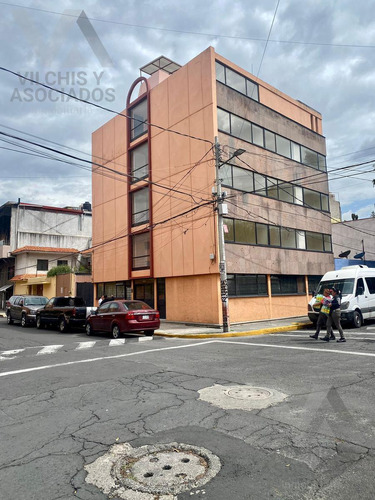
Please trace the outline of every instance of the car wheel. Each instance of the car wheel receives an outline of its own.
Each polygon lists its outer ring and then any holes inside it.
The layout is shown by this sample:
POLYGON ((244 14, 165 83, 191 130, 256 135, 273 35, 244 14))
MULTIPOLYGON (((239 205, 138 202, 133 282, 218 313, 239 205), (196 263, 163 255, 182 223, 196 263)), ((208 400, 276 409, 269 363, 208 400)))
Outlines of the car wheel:
POLYGON ((24 314, 22 314, 21 319, 21 325, 22 327, 26 327, 27 325, 26 315, 24 314))
POLYGON ((362 316, 360 312, 356 310, 353 314, 353 319, 352 323, 355 328, 360 328, 362 324, 362 316))
POLYGON ((37 329, 42 329, 44 326, 44 324, 43 324, 40 316, 37 316, 36 321, 36 325, 37 329))
POLYGON ((13 321, 11 317, 10 312, 8 312, 7 315, 7 323, 8 325, 12 325, 13 323, 13 321))
POLYGON ((87 336, 91 336, 93 334, 93 330, 91 325, 90 323, 86 323, 86 328, 85 326, 86 334, 87 336))
POLYGON ((154 334, 154 330, 147 330, 143 332, 145 333, 144 334, 147 336, 153 336, 154 334))
POLYGON ((121 334, 120 330, 118 325, 113 325, 112 330, 112 336, 115 340, 116 339, 120 338, 121 334))
POLYGON ((58 328, 60 333, 66 333, 67 329, 68 331, 68 326, 66 322, 65 318, 61 318, 59 319, 58 328))

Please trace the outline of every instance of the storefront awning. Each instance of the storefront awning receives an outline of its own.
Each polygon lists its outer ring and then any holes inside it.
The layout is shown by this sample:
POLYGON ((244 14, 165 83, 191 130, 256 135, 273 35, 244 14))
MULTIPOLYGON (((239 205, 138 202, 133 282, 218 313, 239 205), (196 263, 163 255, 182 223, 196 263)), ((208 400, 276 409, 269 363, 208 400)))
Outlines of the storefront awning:
POLYGON ((8 285, 5 285, 1 287, 0 288, 0 292, 3 292, 7 290, 13 286, 12 284, 8 285))
POLYGON ((38 284, 50 284, 50 280, 45 276, 41 276, 41 277, 28 278, 27 280, 27 284, 29 285, 38 284))

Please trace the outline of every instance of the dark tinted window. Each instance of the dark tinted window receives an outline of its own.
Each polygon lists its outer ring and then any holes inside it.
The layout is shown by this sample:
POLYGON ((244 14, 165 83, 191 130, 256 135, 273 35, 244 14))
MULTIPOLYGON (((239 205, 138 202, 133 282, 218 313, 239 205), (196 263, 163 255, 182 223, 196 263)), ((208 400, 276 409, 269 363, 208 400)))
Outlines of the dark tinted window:
POLYGON ((231 275, 228 275, 228 294, 231 296, 256 296, 267 295, 267 280, 266 275, 235 274, 231 275))
POLYGON ((37 259, 37 270, 43 271, 47 271, 48 269, 48 260, 42 259, 37 259))
POLYGON ((364 283, 362 278, 359 278, 357 282, 356 291, 356 295, 359 295, 361 290, 359 289, 362 289, 362 295, 364 292, 364 283))
POLYGON ((271 278, 271 291, 272 295, 304 294, 305 292, 305 285, 304 276, 296 276, 276 275, 272 275, 271 278))
POLYGON ((367 277, 365 278, 369 291, 370 294, 375 294, 375 277, 367 277))
POLYGON ((72 306, 73 304, 76 307, 85 307, 86 305, 84 300, 80 297, 74 297, 72 306))
POLYGON ((146 310, 150 309, 150 306, 147 304, 143 302, 139 301, 133 301, 135 302, 130 302, 124 303, 125 308, 128 310, 133 310, 131 311, 138 310, 146 310))

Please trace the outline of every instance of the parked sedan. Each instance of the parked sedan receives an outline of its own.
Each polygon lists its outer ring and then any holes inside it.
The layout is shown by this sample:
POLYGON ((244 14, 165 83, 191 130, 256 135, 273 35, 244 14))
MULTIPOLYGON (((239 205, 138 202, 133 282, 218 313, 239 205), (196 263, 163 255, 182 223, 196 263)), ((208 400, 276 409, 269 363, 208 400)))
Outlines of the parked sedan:
POLYGON ((42 296, 24 295, 16 296, 12 297, 9 301, 9 306, 7 306, 7 323, 11 324, 15 321, 21 322, 21 327, 26 327, 28 324, 35 323, 36 317, 36 312, 40 309, 47 303, 48 299, 42 296))
POLYGON ((86 334, 91 335, 95 332, 102 332, 111 333, 113 338, 118 339, 124 332, 138 332, 142 331, 148 336, 152 336, 155 330, 160 327, 160 315, 157 310, 151 309, 149 305, 141 301, 135 300, 115 300, 104 303, 87 318, 86 327, 86 334))

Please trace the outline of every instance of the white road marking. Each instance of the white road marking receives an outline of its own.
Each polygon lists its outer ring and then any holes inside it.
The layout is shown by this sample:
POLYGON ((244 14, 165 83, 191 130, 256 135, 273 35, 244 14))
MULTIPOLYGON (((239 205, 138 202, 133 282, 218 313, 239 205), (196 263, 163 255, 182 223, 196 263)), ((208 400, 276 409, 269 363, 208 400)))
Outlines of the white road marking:
MULTIPOLYGON (((309 335, 293 334, 282 333, 278 333, 276 334, 272 334, 272 336, 290 337, 297 338, 306 338, 306 339, 310 338, 309 335)), ((355 334, 353 335, 351 334, 347 335, 344 331, 345 337, 348 340, 375 340, 374 338, 370 338, 357 336, 362 334, 355 334)), ((363 335, 375 335, 367 332, 362 332, 363 335)), ((325 336, 325 332, 321 332, 320 337, 321 337, 325 336)), ((336 334, 336 338, 337 340, 340 336, 336 334)))
POLYGON ((43 348, 39 351, 38 350, 37 355, 52 354, 56 352, 63 347, 65 346, 61 345, 51 345, 43 348))
POLYGON ((139 355, 153 353, 161 351, 173 350, 174 349, 189 348, 198 346, 218 342, 214 340, 209 340, 202 342, 189 344, 180 346, 176 346, 152 349, 131 353, 100 357, 82 360, 67 362, 59 363, 37 367, 23 369, 0 373, 0 377, 4 377, 6 376, 20 374, 49 369, 60 367, 93 362, 107 360, 124 358, 139 355))
POLYGON ((76 348, 75 350, 79 350, 86 349, 93 347, 96 343, 96 341, 88 341, 86 342, 80 342, 76 348))
POLYGON ((303 350, 306 351, 315 351, 325 353, 336 353, 346 355, 352 355, 370 357, 375 357, 375 353, 369 353, 354 351, 348 351, 336 349, 325 349, 324 346, 328 346, 326 342, 320 344, 323 348, 313 348, 298 346, 283 345, 269 344, 265 344, 245 342, 224 340, 218 340, 215 342, 224 343, 228 343, 240 345, 245 345, 259 347, 267 347, 279 349, 303 350))
POLYGON ((120 345, 125 344, 125 339, 114 339, 109 342, 109 346, 116 346, 120 345))
POLYGON ((5 355, 5 356, 19 353, 26 350, 25 349, 25 348, 21 349, 16 349, 12 350, 4 351, 1 352, 1 355, 5 355))
POLYGON ((3 360, 11 360, 16 358, 14 357, 6 357, 0 356, 0 361, 3 360))

